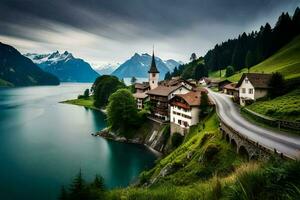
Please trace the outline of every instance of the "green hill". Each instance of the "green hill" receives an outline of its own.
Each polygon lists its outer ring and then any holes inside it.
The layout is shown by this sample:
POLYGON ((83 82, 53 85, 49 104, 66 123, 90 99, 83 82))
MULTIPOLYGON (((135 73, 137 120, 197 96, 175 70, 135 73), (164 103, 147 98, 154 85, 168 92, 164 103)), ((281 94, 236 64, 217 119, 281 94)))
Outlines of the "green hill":
MULTIPOLYGON (((286 79, 299 78, 300 76, 300 36, 298 36, 272 56, 260 63, 250 68, 250 72, 261 72, 268 73, 277 72, 275 71, 282 73, 285 77, 286 79)), ((245 67, 241 72, 234 75, 228 78, 229 80, 234 81, 238 81, 243 73, 248 71, 245 67)))

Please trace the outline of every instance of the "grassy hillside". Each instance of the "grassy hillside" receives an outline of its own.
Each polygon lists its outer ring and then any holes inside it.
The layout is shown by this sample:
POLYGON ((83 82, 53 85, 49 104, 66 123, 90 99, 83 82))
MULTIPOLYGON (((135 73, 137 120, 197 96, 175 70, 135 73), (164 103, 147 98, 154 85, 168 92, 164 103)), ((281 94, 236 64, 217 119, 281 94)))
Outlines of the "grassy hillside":
MULTIPOLYGON (((250 72, 259 72, 270 73, 278 71, 284 75, 286 79, 296 78, 300 77, 300 36, 298 36, 276 53, 275 54, 264 61, 252 67, 251 66, 250 72)), ((241 72, 229 77, 229 80, 234 81, 238 81, 243 73, 248 71, 245 67, 241 72)))
POLYGON ((190 132, 192 136, 187 141, 166 157, 157 162, 156 166, 149 171, 142 173, 140 177, 141 181, 139 185, 108 191, 106 199, 119 199, 126 200, 132 199, 145 200, 168 199, 172 200, 209 199, 297 199, 300 195, 299 185, 300 167, 300 162, 290 162, 274 160, 266 162, 248 162, 242 157, 236 154, 235 150, 222 138, 218 128, 218 117, 214 114, 207 120, 205 130, 201 130, 201 124, 190 132))
POLYGON ((278 119, 289 120, 295 121, 296 120, 300 121, 300 89, 296 89, 284 95, 268 101, 258 101, 247 107, 247 108, 261 114, 278 119))

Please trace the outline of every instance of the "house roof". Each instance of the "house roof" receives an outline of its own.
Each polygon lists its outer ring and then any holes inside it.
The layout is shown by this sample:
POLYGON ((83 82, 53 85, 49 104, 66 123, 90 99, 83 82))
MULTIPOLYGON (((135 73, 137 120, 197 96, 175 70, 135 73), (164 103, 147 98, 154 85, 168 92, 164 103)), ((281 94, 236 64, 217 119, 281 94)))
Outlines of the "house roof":
POLYGON ((225 85, 229 83, 230 83, 232 82, 226 79, 224 80, 223 80, 219 82, 218 83, 219 86, 225 85))
POLYGON ((174 86, 178 85, 182 83, 185 83, 191 86, 192 87, 196 87, 196 85, 192 83, 181 78, 175 77, 177 78, 174 78, 170 80, 165 80, 160 82, 160 85, 169 86, 174 86))
POLYGON ((262 88, 266 89, 269 88, 269 83, 272 76, 272 74, 256 73, 244 73, 238 83, 236 87, 240 87, 240 86, 245 78, 247 77, 250 82, 253 86, 255 88, 262 88))
POLYGON ((145 92, 143 93, 135 93, 133 94, 134 98, 139 99, 144 99, 148 97, 148 96, 145 92))
POLYGON ((167 96, 173 92, 174 91, 180 88, 180 87, 184 87, 187 88, 183 85, 171 86, 166 86, 160 85, 154 89, 151 90, 146 93, 149 95, 165 96, 167 96))
POLYGON ((228 83, 230 84, 226 84, 224 87, 225 89, 234 90, 238 90, 236 87, 237 83, 228 83))
POLYGON ((135 83, 135 88, 138 89, 147 89, 149 87, 149 83, 135 83))
POLYGON ((149 71, 147 72, 152 73, 159 73, 159 72, 156 66, 154 52, 153 52, 151 65, 149 71))
MULTIPOLYGON (((202 92, 208 93, 207 92, 207 90, 203 89, 202 91, 198 90, 200 91, 192 91, 185 94, 178 94, 175 96, 182 98, 188 105, 192 107, 193 106, 199 106, 201 103, 201 96, 202 92)), ((211 105, 213 104, 210 100, 209 98, 209 104, 211 105)))

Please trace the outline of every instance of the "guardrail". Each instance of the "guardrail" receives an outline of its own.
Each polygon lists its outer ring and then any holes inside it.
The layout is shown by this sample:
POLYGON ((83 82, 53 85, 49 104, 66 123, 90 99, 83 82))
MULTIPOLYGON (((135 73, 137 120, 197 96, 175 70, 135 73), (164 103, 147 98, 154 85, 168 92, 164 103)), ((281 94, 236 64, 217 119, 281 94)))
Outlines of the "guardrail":
POLYGON ((261 121, 268 124, 268 125, 278 127, 279 129, 283 127, 283 128, 292 129, 298 131, 300 131, 300 122, 296 122, 292 121, 282 120, 276 119, 262 115, 246 108, 243 108, 243 111, 251 115, 261 121))

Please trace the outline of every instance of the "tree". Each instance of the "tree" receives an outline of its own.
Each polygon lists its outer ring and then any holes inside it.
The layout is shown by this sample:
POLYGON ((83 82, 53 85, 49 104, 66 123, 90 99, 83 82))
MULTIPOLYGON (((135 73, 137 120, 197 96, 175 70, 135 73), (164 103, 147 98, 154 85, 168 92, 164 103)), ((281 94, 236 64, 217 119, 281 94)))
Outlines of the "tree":
POLYGON ((104 180, 102 176, 98 175, 96 175, 94 180, 92 184, 92 186, 96 189, 103 191, 105 190, 104 180))
POLYGON ((228 66, 226 69, 226 71, 225 76, 228 77, 233 75, 234 73, 234 68, 232 66, 228 66))
POLYGON ((208 96, 206 91, 201 91, 200 107, 201 113, 202 114, 208 113, 207 112, 209 105, 209 101, 208 96))
POLYGON ((254 60, 254 56, 251 50, 250 49, 247 53, 245 63, 246 68, 247 66, 248 72, 249 73, 251 65, 252 66, 253 66, 255 61, 254 60))
POLYGON ((130 92, 126 89, 119 89, 109 97, 109 103, 107 107, 107 116, 108 124, 110 127, 111 131, 116 131, 120 134, 126 137, 128 137, 128 130, 137 125, 138 121, 138 111, 136 106, 136 102, 134 98, 130 92))
POLYGON ((83 180, 81 169, 80 170, 78 174, 77 174, 72 183, 70 189, 70 199, 75 200, 81 200, 88 199, 87 196, 88 190, 87 192, 87 187, 86 187, 84 179, 83 180))
POLYGON ((164 80, 170 80, 171 79, 171 75, 170 72, 167 72, 165 75, 164 80))
POLYGON ((64 186, 62 186, 61 188, 60 197, 59 195, 59 200, 68 200, 68 193, 64 186))
POLYGON ((88 98, 90 93, 89 89, 86 89, 84 92, 84 96, 83 94, 84 98, 88 98))
POLYGON ((278 72, 274 72, 276 73, 273 73, 269 83, 269 87, 270 87, 269 91, 269 95, 271 98, 275 98, 276 97, 284 94, 286 89, 285 85, 285 81, 283 75, 278 72))
POLYGON ((98 78, 97 78, 92 87, 93 89, 94 87, 94 98, 95 100, 94 105, 98 108, 100 108, 106 106, 108 102, 110 95, 116 91, 121 88, 125 88, 125 84, 119 81, 117 77, 108 75, 104 75, 98 78))
POLYGON ((192 53, 190 59, 191 62, 195 61, 197 58, 196 54, 194 53, 192 53))
POLYGON ((133 76, 131 79, 131 84, 134 85, 136 83, 137 79, 133 76))
POLYGON ((197 80, 198 80, 203 77, 208 77, 208 71, 205 65, 201 63, 197 65, 195 71, 195 77, 193 77, 197 80))

